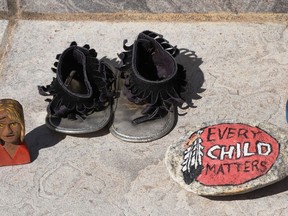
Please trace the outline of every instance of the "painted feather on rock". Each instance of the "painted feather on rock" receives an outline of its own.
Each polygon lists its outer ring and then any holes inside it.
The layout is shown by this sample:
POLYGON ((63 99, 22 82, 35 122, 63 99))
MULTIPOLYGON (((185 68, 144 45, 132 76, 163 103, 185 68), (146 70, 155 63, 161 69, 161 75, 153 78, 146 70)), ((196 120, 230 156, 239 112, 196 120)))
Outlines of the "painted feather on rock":
POLYGON ((191 184, 201 173, 203 169, 202 160, 204 147, 202 145, 203 140, 202 140, 200 135, 203 133, 203 130, 198 130, 198 131, 192 134, 187 145, 188 148, 184 151, 184 155, 183 158, 184 160, 182 164, 182 168, 181 170, 183 173, 184 180, 186 184, 191 184))

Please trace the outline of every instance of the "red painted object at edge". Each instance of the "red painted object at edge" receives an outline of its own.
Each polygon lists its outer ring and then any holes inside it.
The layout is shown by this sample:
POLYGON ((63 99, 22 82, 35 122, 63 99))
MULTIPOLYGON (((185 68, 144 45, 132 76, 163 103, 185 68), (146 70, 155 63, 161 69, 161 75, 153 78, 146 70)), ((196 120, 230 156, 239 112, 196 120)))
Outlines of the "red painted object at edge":
POLYGON ((0 166, 17 165, 22 164, 26 164, 31 162, 30 157, 30 155, 27 147, 24 143, 20 143, 18 148, 14 156, 10 156, 9 154, 1 144, 0 147, 0 166))

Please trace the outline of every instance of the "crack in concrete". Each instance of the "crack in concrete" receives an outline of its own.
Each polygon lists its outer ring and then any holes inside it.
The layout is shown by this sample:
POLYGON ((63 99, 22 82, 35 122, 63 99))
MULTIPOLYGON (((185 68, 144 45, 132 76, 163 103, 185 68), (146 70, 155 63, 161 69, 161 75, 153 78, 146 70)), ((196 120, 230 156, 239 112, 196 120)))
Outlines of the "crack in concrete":
POLYGON ((1 42, 0 43, 0 71, 1 71, 3 66, 3 62, 4 62, 8 52, 10 51, 12 43, 12 38, 14 34, 14 31, 17 25, 18 20, 21 16, 20 14, 19 7, 20 3, 18 2, 21 0, 9 0, 11 1, 7 1, 8 11, 8 24, 4 32, 3 38, 1 42))
MULTIPOLYGON (((271 119, 275 118, 274 115, 275 117, 280 110, 281 110, 281 106, 282 100, 283 100, 281 96, 276 94, 276 96, 278 96, 277 110, 276 110, 272 113, 270 114, 267 120, 269 123, 271 119)), ((272 123, 274 122, 272 121, 271 121, 272 123)))
MULTIPOLYGON (((122 21, 161 21, 159 22, 168 21, 178 22, 205 21, 216 22, 222 21, 229 22, 233 21, 242 22, 283 22, 287 22, 288 14, 260 13, 240 13, 235 9, 233 9, 231 1, 228 0, 227 7, 231 9, 233 13, 222 12, 224 13, 162 13, 158 14, 152 13, 143 13, 127 11, 111 13, 57 13, 44 13, 24 11, 21 8, 20 0, 9 0, 7 3, 8 12, 4 11, 0 11, 0 19, 8 20, 8 25, 5 30, 3 38, 0 44, 0 71, 1 71, 4 59, 11 48, 13 34, 19 20, 23 19, 24 20, 50 20, 65 21, 86 20, 109 21, 117 22, 122 21), (237 16, 234 16, 236 12, 237 16)), ((284 32, 288 25, 283 31, 284 32)))
POLYGON ((235 200, 236 204, 239 209, 242 214, 243 212, 243 215, 247 216, 246 212, 242 209, 237 200, 236 201, 235 200))
POLYGON ((284 36, 284 32, 288 29, 288 25, 287 23, 280 33, 280 39, 278 40, 283 40, 284 36))

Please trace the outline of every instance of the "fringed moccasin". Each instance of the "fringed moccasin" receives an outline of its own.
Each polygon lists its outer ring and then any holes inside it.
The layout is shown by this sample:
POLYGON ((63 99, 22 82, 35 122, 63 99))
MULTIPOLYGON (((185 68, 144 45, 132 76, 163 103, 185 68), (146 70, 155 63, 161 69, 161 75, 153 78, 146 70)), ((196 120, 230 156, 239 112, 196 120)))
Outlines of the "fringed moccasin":
POLYGON ((122 62, 120 69, 122 78, 119 85, 121 89, 120 97, 116 100, 115 104, 117 104, 114 116, 113 124, 110 129, 111 133, 115 136, 123 140, 133 142, 146 142, 158 139, 166 135, 173 129, 177 122, 178 115, 177 106, 181 105, 185 102, 179 93, 185 90, 185 71, 183 67, 176 62, 175 58, 180 51, 174 46, 170 45, 168 41, 161 35, 150 31, 143 31, 138 36, 133 45, 126 46, 127 40, 124 41, 124 51, 119 56, 122 62))
POLYGON ((115 81, 114 72, 114 68, 107 63, 97 59, 97 54, 95 50, 86 45, 82 47, 78 46, 76 42, 72 42, 69 48, 66 49, 63 53, 56 56, 57 62, 53 65, 56 67, 51 69, 57 74, 50 85, 38 87, 39 93, 44 96, 53 96, 52 100, 48 98, 49 104, 47 108, 46 125, 50 128, 59 132, 70 134, 80 134, 94 132, 99 130, 106 126, 110 120, 112 115, 113 89, 113 82, 115 81))

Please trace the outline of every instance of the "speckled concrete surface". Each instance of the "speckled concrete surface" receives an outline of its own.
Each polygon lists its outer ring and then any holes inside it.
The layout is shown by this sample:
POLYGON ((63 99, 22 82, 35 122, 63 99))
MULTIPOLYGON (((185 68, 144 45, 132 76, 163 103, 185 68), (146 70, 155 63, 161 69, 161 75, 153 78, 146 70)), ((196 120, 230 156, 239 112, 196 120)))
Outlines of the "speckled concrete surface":
MULTIPOLYGON (((7 45, 7 36, 8 34, 7 35, 8 22, 9 24, 8 20, 0 20, 0 59, 1 59, 5 52, 7 45)), ((2 66, 2 65, 1 63, 0 66, 0 70, 2 66)))
POLYGON ((0 20, 0 41, 2 42, 4 34, 5 34, 5 30, 6 30, 8 24, 8 20, 0 20))
POLYGON ((114 0, 102 1, 98 0, 94 1, 90 1, 68 0, 70 1, 56 0, 45 1, 37 0, 21 0, 21 4, 24 11, 30 12, 53 13, 93 12, 116 12, 129 11, 161 13, 165 12, 180 13, 196 13, 219 12, 244 13, 247 12, 262 12, 285 13, 288 11, 288 3, 284 0, 271 0, 267 1, 263 0, 254 1, 250 0, 236 1, 225 1, 203 0, 174 0, 170 1, 164 0, 145 0, 141 1, 127 0, 114 0))
POLYGON ((7 1, 5 0, 0 0, 0 11, 8 11, 7 1))
MULTIPOLYGON (((201 197, 186 191, 170 178, 164 162, 165 153, 169 145, 176 142, 186 131, 199 126, 204 122, 226 119, 238 121, 244 121, 248 119, 256 124, 268 122, 287 130, 285 119, 285 104, 287 99, 288 31, 286 23, 274 23, 255 24, 243 23, 176 23, 138 22, 68 22, 19 20, 10 38, 11 48, 1 61, 0 82, 1 87, 0 98, 10 97, 20 101, 24 108, 26 123, 26 140, 30 149, 33 162, 27 165, 10 167, 0 167, 0 215, 143 215, 283 215, 288 215, 287 192, 288 186, 287 179, 259 190, 247 194, 221 198, 211 198, 201 197), (50 131, 44 124, 47 104, 42 96, 38 95, 37 85, 45 85, 50 83, 54 74, 50 70, 56 54, 60 53, 69 46, 70 42, 76 40, 79 45, 89 44, 97 50, 99 57, 117 58, 117 53, 122 51, 122 39, 128 39, 131 44, 139 32, 148 29, 162 33, 171 43, 195 52, 200 61, 199 71, 190 72, 194 65, 188 65, 188 79, 205 81, 202 87, 207 90, 199 94, 203 98, 193 101, 196 107, 179 112, 188 114, 180 117, 177 125, 171 133, 159 140, 148 143, 127 143, 119 140, 112 136, 107 128, 99 132, 84 136, 68 136, 50 131)), ((1 31, 5 30, 8 22, 0 21, 1 31)), ((178 61, 189 62, 189 57, 183 55, 178 61)))

